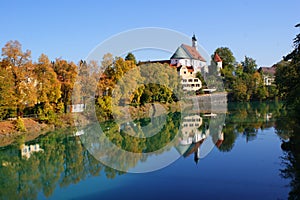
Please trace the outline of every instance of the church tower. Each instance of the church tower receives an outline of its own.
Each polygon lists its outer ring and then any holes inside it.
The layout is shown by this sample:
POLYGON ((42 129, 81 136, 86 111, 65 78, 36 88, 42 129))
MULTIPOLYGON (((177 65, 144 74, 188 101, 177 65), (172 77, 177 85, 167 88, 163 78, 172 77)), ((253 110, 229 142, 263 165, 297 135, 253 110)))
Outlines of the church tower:
POLYGON ((193 47, 197 50, 198 50, 197 47, 197 39, 195 35, 196 34, 193 34, 192 41, 192 47, 193 47))

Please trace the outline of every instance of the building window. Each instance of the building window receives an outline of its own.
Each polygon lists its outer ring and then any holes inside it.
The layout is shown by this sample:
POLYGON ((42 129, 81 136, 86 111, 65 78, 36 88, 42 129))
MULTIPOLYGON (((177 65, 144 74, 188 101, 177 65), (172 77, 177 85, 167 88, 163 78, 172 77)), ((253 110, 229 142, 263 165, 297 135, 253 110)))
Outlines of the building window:
POLYGON ((186 71, 184 71, 184 74, 186 74, 186 71))
POLYGON ((189 73, 192 74, 192 72, 189 73))
POLYGON ((193 82, 193 79, 188 79, 188 82, 193 82))
POLYGON ((194 82, 198 82, 198 79, 194 79, 194 82))

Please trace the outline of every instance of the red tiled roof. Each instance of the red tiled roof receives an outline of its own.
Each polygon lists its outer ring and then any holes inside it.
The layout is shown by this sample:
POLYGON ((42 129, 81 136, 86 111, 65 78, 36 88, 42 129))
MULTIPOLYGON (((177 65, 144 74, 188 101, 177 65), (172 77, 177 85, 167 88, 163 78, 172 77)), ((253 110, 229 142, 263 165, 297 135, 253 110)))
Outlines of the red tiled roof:
POLYGON ((187 157, 193 153, 197 151, 197 150, 201 145, 204 141, 206 139, 203 139, 197 142, 198 143, 193 143, 189 148, 183 155, 185 157, 187 157))
POLYGON ((195 69, 191 66, 186 66, 186 67, 188 70, 188 72, 193 72, 194 70, 195 69))
POLYGON ((195 59, 200 60, 206 62, 206 61, 194 47, 184 44, 182 44, 182 46, 187 52, 188 53, 189 53, 192 58, 195 59))
POLYGON ((224 141, 219 139, 215 144, 218 148, 220 147, 223 142, 224 141))
POLYGON ((217 62, 222 62, 222 60, 216 52, 214 56, 214 61, 217 62))

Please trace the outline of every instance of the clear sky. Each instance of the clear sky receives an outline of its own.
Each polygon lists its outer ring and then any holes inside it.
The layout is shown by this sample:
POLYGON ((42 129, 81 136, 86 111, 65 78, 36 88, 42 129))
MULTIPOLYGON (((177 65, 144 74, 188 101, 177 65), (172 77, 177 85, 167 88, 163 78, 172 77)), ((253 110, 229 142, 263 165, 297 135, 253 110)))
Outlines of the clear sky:
POLYGON ((245 55, 255 58, 259 66, 270 66, 278 61, 285 55, 292 50, 292 41, 300 29, 293 26, 300 22, 300 0, 285 1, 241 0, 232 1, 184 0, 172 1, 168 0, 134 1, 118 1, 64 0, 38 1, 30 0, 26 1, 2 0, 0 4, 1 25, 0 34, 0 43, 1 49, 8 40, 18 40, 24 48, 32 51, 32 57, 35 61, 41 53, 45 53, 51 60, 59 57, 77 62, 81 59, 84 59, 93 48, 104 40, 116 34, 133 28, 150 27, 161 27, 175 30, 191 36, 194 32, 198 39, 198 43, 204 47, 210 55, 217 48, 223 46, 229 47, 238 61, 243 60, 245 55))

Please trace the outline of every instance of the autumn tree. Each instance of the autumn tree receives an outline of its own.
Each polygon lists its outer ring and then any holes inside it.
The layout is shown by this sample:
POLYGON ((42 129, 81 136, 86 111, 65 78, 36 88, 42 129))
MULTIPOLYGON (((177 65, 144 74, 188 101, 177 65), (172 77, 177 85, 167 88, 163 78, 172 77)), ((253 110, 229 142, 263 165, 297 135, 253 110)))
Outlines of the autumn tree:
POLYGON ((108 95, 109 92, 112 91, 115 83, 114 78, 115 71, 113 66, 114 60, 113 55, 109 53, 108 53, 104 55, 102 60, 101 63, 101 71, 99 71, 99 80, 97 86, 97 96, 102 96, 103 94, 108 95))
POLYGON ((33 66, 30 59, 31 55, 31 51, 27 50, 23 53, 21 44, 17 41, 9 41, 2 49, 2 54, 3 58, 2 63, 5 63, 5 68, 11 73, 12 77, 14 93, 14 101, 10 102, 10 107, 16 106, 17 116, 21 116, 25 107, 32 106, 35 102, 36 104, 35 82, 33 78, 32 79, 33 66))
POLYGON ((51 66, 52 66, 51 62, 45 54, 41 54, 41 55, 38 59, 38 63, 35 64, 35 68, 34 71, 37 82, 36 83, 37 94, 38 112, 39 116, 40 114, 41 119, 48 120, 50 120, 48 118, 56 112, 56 108, 59 100, 61 96, 61 84, 58 80, 56 74, 51 66))
POLYGON ((4 119, 9 116, 10 112, 10 111, 15 109, 15 105, 16 101, 15 97, 14 80, 11 71, 8 70, 7 71, 5 66, 2 66, 2 61, 0 64, 1 65, 0 68, 0 119, 4 119))
POLYGON ((77 65, 72 62, 68 62, 65 60, 59 59, 55 59, 57 60, 53 63, 52 64, 53 69, 57 75, 57 77, 61 84, 61 101, 63 102, 64 106, 64 111, 67 112, 67 106, 72 104, 71 100, 72 94, 73 89, 75 81, 77 74, 77 65))

